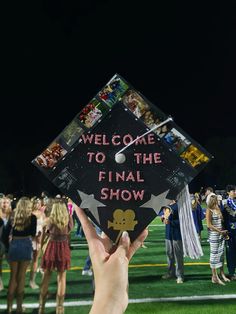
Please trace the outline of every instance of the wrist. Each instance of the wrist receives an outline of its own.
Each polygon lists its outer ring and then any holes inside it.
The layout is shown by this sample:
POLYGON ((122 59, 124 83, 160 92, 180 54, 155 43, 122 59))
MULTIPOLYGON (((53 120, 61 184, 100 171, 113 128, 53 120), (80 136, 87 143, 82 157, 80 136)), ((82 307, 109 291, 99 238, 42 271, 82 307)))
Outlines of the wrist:
POLYGON ((102 296, 97 297, 95 296, 93 304, 90 312, 88 313, 91 314, 101 314, 99 313, 106 314, 123 314, 125 311, 128 305, 128 302, 124 302, 124 300, 123 300, 120 302, 116 300, 111 297, 107 296, 108 297, 100 297, 102 296))

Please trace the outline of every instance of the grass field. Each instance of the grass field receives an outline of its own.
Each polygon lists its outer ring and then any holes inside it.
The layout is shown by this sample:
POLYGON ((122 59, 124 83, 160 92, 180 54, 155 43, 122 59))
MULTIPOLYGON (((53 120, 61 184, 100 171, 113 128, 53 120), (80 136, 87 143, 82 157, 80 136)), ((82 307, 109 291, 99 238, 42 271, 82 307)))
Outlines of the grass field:
MULTIPOLYGON (((178 313, 185 314, 198 313, 203 314, 208 313, 235 313, 236 309, 236 301, 235 297, 236 291, 236 282, 232 282, 228 283, 224 286, 216 285, 211 283, 211 273, 208 262, 209 260, 209 246, 206 230, 203 231, 202 244, 204 255, 200 260, 192 260, 185 257, 185 282, 177 285, 175 280, 164 280, 160 278, 166 271, 166 259, 164 241, 164 228, 159 218, 156 218, 149 227, 149 235, 145 243, 147 249, 140 249, 133 258, 130 264, 129 275, 129 296, 132 302, 137 302, 129 304, 126 313, 130 314, 137 313, 159 313, 163 314, 172 313, 178 313), (195 296, 210 296, 215 296, 216 300, 203 300, 171 301, 167 299, 160 300, 160 298, 188 297, 195 296), (229 298, 220 300, 222 296, 229 298)), ((81 275, 81 273, 88 250, 85 239, 76 238, 73 231, 71 240, 72 248, 72 262, 71 269, 67 274, 67 287, 66 300, 69 306, 65 308, 65 313, 88 313, 91 305, 73 305, 73 301, 78 303, 84 301, 91 301, 93 298, 93 290, 91 277, 81 275)), ((38 290, 33 290, 28 287, 29 277, 29 273, 27 273, 25 295, 25 303, 27 307, 26 313, 36 312, 32 307, 37 307, 38 299, 38 290)), ((56 275, 54 274, 51 281, 48 302, 55 303, 56 283, 56 275)), ((4 267, 3 280, 6 287, 9 279, 9 268, 7 262, 4 260, 4 267)), ((6 305, 6 289, 0 292, 0 312, 3 311, 3 305, 6 305)), ((56 313, 53 303, 52 307, 47 308, 46 313, 56 313)), ((36 281, 39 285, 41 278, 41 274, 38 274, 36 281)), ((226 266, 225 270, 227 274, 226 266)))

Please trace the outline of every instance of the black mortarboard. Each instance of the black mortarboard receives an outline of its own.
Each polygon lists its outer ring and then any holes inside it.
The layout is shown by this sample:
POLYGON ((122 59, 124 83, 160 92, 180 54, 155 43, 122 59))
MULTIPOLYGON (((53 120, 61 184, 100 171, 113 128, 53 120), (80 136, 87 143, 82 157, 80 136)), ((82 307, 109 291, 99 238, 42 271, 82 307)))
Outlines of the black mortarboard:
POLYGON ((207 152, 168 117, 128 83, 119 75, 115 75, 102 89, 83 109, 62 132, 33 162, 64 194, 68 196, 79 206, 84 209, 93 221, 115 242, 124 230, 128 231, 132 242, 141 232, 156 216, 161 208, 177 197, 178 193, 188 184, 211 159, 211 155, 207 152))

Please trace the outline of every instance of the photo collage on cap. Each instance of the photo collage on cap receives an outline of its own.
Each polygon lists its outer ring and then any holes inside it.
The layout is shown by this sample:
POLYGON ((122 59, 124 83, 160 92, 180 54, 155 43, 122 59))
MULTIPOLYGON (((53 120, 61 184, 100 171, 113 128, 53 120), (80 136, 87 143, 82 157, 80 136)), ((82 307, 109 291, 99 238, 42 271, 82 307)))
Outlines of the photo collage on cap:
POLYGON ((71 151, 77 144, 82 134, 89 132, 100 122, 104 119, 113 106, 121 101, 136 117, 146 125, 147 129, 155 128, 153 131, 164 143, 186 163, 196 170, 203 167, 210 159, 210 156, 193 140, 178 127, 175 122, 170 121, 158 128, 157 126, 169 117, 144 97, 143 95, 136 90, 117 73, 111 79, 98 93, 76 116, 72 121, 52 143, 38 156, 33 161, 37 166, 45 169, 54 169, 65 154, 71 151))
POLYGON ((73 150, 73 149, 77 144, 82 134, 86 132, 90 132, 96 125, 104 119, 111 108, 117 103, 120 98, 129 87, 127 83, 118 75, 116 73, 110 80, 92 100, 81 110, 71 122, 47 148, 39 155, 33 160, 33 163, 44 170, 54 170, 61 160, 64 155, 73 150), (59 154, 54 147, 60 147, 59 154))
POLYGON ((153 132, 161 138, 163 142, 167 144, 169 148, 173 150, 179 157, 183 159, 183 162, 187 162, 190 166, 196 170, 203 167, 210 159, 207 152, 204 152, 204 149, 199 146, 190 136, 185 134, 185 132, 178 127, 174 121, 170 121, 158 128, 158 125, 164 121, 169 117, 162 112, 159 108, 155 106, 150 102, 141 94, 132 87, 130 87, 125 93, 122 98, 122 101, 125 106, 150 129, 154 128, 153 132))

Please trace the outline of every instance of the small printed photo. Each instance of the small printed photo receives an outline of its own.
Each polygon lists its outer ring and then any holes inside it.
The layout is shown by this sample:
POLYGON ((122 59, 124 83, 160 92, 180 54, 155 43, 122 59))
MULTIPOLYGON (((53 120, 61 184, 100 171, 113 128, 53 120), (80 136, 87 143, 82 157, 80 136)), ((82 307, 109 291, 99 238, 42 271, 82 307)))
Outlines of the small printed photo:
POLYGON ((42 152, 42 154, 41 154, 35 158, 35 161, 40 167, 45 168, 53 168, 57 163, 67 152, 59 143, 55 142, 53 142, 49 147, 42 152))
MULTIPOLYGON (((156 127, 167 118, 156 108, 149 106, 149 107, 144 113, 141 118, 141 119, 146 125, 149 129, 156 127)), ((153 132, 160 136, 160 137, 164 136, 167 132, 166 124, 159 128, 156 128, 153 132)))
POLYGON ((191 175, 185 171, 181 170, 177 165, 176 167, 173 171, 173 172, 168 175, 170 176, 167 176, 166 181, 170 183, 172 188, 181 188, 179 187, 184 186, 187 184, 193 179, 191 175))
POLYGON ((174 128, 172 128, 164 137, 165 142, 172 146, 175 151, 179 154, 186 150, 186 149, 191 143, 187 138, 176 129, 174 128))
POLYGON ((116 76, 110 80, 107 84, 98 94, 99 98, 102 100, 111 107, 115 104, 124 93, 129 87, 120 77, 116 76))
POLYGON ((152 128, 156 126, 162 122, 160 118, 156 116, 156 113, 151 110, 147 110, 149 111, 145 112, 144 116, 142 118, 143 122, 150 128, 152 128))
POLYGON ((66 167, 53 179, 53 183, 60 189, 66 190, 69 191, 72 185, 77 182, 77 180, 72 174, 68 167, 66 167))
POLYGON ((199 168, 199 166, 200 166, 207 163, 210 159, 200 150, 195 146, 194 145, 190 145, 180 156, 181 157, 185 160, 190 163, 193 168, 199 168))
POLYGON ((79 125, 77 121, 74 119, 63 131, 61 134, 63 138, 68 146, 72 146, 79 138, 83 133, 84 131, 79 125))
MULTIPOLYGON (((166 136, 170 131, 172 128, 172 124, 173 123, 169 122, 167 123, 166 123, 160 127, 157 127, 153 132, 158 135, 158 136, 162 138, 166 136)), ((164 119, 158 118, 157 119, 156 117, 155 122, 152 126, 152 128, 156 126, 157 126, 164 121, 164 119)))
POLYGON ((122 101, 127 108, 138 118, 142 117, 143 115, 149 111, 150 107, 145 101, 138 93, 133 90, 128 90, 122 98, 122 101))
POLYGON ((79 113, 78 118, 82 124, 84 124, 86 128, 90 128, 108 111, 108 107, 101 102, 99 102, 95 97, 90 103, 83 108, 83 110, 79 113))

